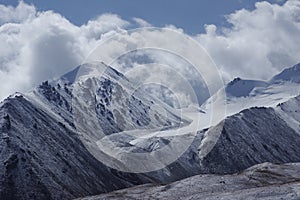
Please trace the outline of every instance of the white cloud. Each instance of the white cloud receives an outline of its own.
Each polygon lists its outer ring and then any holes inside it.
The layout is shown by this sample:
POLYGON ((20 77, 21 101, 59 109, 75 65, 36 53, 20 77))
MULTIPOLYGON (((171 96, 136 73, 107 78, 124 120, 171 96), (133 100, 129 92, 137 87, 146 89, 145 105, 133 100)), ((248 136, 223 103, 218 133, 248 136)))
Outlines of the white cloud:
POLYGON ((174 107, 184 106, 188 106, 191 102, 196 103, 198 102, 203 103, 205 99, 209 97, 207 88, 200 74, 188 61, 181 57, 170 52, 157 49, 143 49, 131 52, 116 60, 112 65, 124 73, 129 79, 133 80, 136 86, 144 84, 143 88, 145 88, 157 97, 164 98, 169 104, 177 105, 174 107), (162 90, 161 86, 165 87, 169 90, 162 90))
POLYGON ((122 28, 128 26, 130 23, 124 20, 123 20, 118 16, 114 14, 104 14, 93 20, 88 21, 88 23, 87 24, 80 27, 81 30, 85 33, 85 37, 88 38, 100 39, 99 37, 103 34, 113 30, 117 30, 122 28))
POLYGON ((51 11, 39 12, 33 6, 20 1, 17 7, 6 6, 0 5, 0 83, 0 100, 17 91, 23 92, 29 90, 37 84, 46 79, 51 79, 60 75, 68 71, 81 63, 87 54, 93 49, 104 33, 126 27, 129 23, 116 15, 110 14, 104 14, 95 19, 91 20, 86 24, 81 26, 76 26, 60 15, 51 11))
MULTIPOLYGON (((98 44, 107 39, 116 32, 122 32, 125 28, 132 27, 131 23, 122 19, 118 16, 113 14, 105 14, 89 21, 81 26, 76 26, 59 14, 50 11, 38 12, 34 6, 26 4, 21 1, 17 7, 13 7, 0 5, 0 83, 0 100, 16 91, 23 91, 28 90, 43 80, 56 77, 73 68, 82 62, 98 44)), ((194 37, 198 41, 204 46, 220 69, 224 78, 228 80, 236 76, 247 78, 267 79, 283 68, 294 64, 300 61, 300 1, 290 0, 281 6, 264 2, 256 3, 253 11, 242 9, 227 16, 227 20, 232 26, 227 28, 210 25, 205 26, 206 33, 200 34, 194 37)), ((122 52, 143 46, 164 46, 170 49, 177 49, 187 53, 188 57, 198 59, 197 48, 189 46, 183 42, 181 36, 184 31, 171 25, 166 27, 179 33, 178 35, 162 30, 143 32, 149 40, 144 41, 141 33, 128 33, 102 45, 105 52, 96 54, 98 60, 106 61, 116 57, 122 52)), ((190 81, 193 76, 186 72, 190 68, 185 66, 185 62, 180 62, 180 54, 177 60, 167 54, 153 53, 149 56, 154 62, 171 66, 190 81)), ((139 27, 150 27, 149 23, 139 18, 132 18, 139 27)), ((183 93, 175 95, 186 98, 187 94, 183 93)), ((162 78, 169 78, 162 74, 162 78)))
POLYGON ((133 18, 134 21, 141 27, 151 27, 152 25, 146 21, 140 18, 133 18))
MULTIPOLYGON (((212 94, 224 84, 218 76, 217 70, 206 53, 197 42, 185 35, 183 31, 173 26, 169 26, 163 29, 149 28, 138 29, 133 32, 123 32, 112 36, 99 45, 87 59, 89 62, 94 61, 102 61, 115 67, 119 67, 124 72, 123 68, 128 68, 128 64, 136 67, 140 65, 153 64, 141 70, 134 68, 134 72, 130 76, 133 80, 142 79, 143 81, 154 78, 157 84, 161 84, 160 80, 168 80, 168 85, 163 84, 178 96, 181 105, 189 105, 191 102, 196 103, 197 99, 202 103, 204 96, 208 96, 206 84, 210 93, 212 94), (166 67, 172 67, 174 74, 169 71, 159 71, 166 67), (133 51, 139 51, 131 56, 120 58, 120 56, 129 54, 133 51), (206 85, 203 88, 203 78, 206 85), (137 65, 135 65, 135 59, 137 59, 137 65), (160 65, 159 69, 154 68, 160 65), (200 93, 204 95, 199 97, 200 93), (141 59, 145 59, 140 63, 141 59), (126 66, 122 65, 123 62, 126 66)), ((125 75, 128 76, 127 72, 125 69, 125 75)))
POLYGON ((8 6, 0 5, 0 25, 1 25, 8 22, 13 23, 18 23, 23 22, 27 20, 29 20, 35 17, 36 11, 35 7, 33 6, 31 6, 21 1, 18 5, 17 7, 8 6))
POLYGON ((286 67, 293 65, 300 61, 300 1, 296 0, 291 0, 286 2, 283 6, 266 2, 259 2, 255 4, 255 9, 251 11, 243 9, 231 14, 227 16, 227 20, 231 24, 230 28, 217 27, 214 25, 206 25, 206 34, 199 34, 196 38, 208 51, 218 66, 222 69, 224 74, 226 74, 228 78, 232 78, 236 76, 240 76, 246 78, 269 79, 274 74, 286 67))

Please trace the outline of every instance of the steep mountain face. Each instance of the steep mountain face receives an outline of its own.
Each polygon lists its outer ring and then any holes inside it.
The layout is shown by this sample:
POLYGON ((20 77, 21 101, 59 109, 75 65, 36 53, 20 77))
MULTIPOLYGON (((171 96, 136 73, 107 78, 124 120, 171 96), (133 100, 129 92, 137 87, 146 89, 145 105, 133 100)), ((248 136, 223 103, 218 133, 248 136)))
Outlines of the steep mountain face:
POLYGON ((148 200, 155 199, 201 199, 205 200, 220 199, 228 200, 237 199, 249 199, 276 200, 287 199, 296 200, 300 198, 300 163, 278 165, 267 163, 254 166, 238 174, 228 175, 223 176, 219 175, 198 175, 166 185, 159 185, 149 184, 112 192, 108 194, 104 194, 97 196, 83 198, 82 200, 119 199, 144 199, 148 200))
POLYGON ((45 82, 40 85, 31 95, 31 99, 42 105, 61 117, 73 127, 82 128, 87 132, 93 132, 89 124, 80 120, 82 119, 99 124, 98 128, 106 135, 126 130, 138 129, 143 127, 154 128, 158 128, 166 126, 178 126, 184 121, 178 116, 174 112, 170 112, 171 108, 166 105, 160 104, 159 100, 153 98, 146 93, 142 93, 131 85, 127 78, 117 71, 103 63, 93 63, 82 65, 71 72, 65 75, 60 79, 51 83, 45 82))
POLYGON ((59 121, 48 113, 34 105, 21 95, 18 95, 7 99, 2 103, 0 111, 0 130, 1 135, 0 140, 0 177, 0 199, 71 199, 77 197, 106 192, 140 183, 145 181, 135 175, 123 174, 110 169, 94 158, 87 150, 79 139, 76 133, 70 129, 61 121, 59 121))
MULTIPOLYGON (((200 153, 202 159, 200 162, 205 169, 205 173, 214 173, 221 174, 234 173, 256 164, 266 162, 278 163, 299 162, 300 158, 300 149, 299 145, 300 139, 300 135, 298 131, 289 126, 285 120, 281 118, 279 113, 272 108, 251 108, 233 116, 227 118, 220 124, 217 126, 223 126, 219 133, 212 132, 207 134, 206 137, 212 137, 209 135, 214 135, 219 134, 219 137, 215 144, 209 153, 204 156, 202 152, 205 151, 201 147, 205 147, 205 137, 200 147, 200 153)), ((296 112, 300 112, 300 107, 298 107, 296 112)), ((297 97, 298 104, 300 99, 297 97)), ((300 118, 298 118, 298 123, 300 118)))

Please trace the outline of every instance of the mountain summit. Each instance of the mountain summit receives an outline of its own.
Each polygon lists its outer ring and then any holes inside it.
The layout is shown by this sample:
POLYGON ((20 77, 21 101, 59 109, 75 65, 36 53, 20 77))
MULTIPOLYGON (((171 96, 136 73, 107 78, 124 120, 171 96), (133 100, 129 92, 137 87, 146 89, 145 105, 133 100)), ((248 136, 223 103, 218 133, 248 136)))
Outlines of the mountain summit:
POLYGON ((300 63, 290 68, 285 69, 280 73, 272 78, 271 81, 272 82, 285 81, 289 81, 295 83, 300 83, 300 63))

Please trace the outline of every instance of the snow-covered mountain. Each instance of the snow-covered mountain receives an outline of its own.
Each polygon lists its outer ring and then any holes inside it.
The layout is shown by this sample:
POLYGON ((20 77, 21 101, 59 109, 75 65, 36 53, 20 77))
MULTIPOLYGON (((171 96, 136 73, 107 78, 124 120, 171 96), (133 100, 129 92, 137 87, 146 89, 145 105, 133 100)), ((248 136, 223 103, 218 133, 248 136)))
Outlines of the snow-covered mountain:
POLYGON ((261 87, 265 87, 269 84, 263 81, 247 80, 243 80, 240 78, 235 78, 234 80, 227 84, 226 88, 225 86, 226 95, 229 97, 246 97, 250 95, 254 88, 261 87))
POLYGON ((68 199, 101 193, 144 183, 166 183, 202 173, 230 174, 238 172, 256 164, 267 162, 279 163, 300 162, 300 90, 297 76, 300 78, 299 67, 293 67, 284 71, 267 82, 235 79, 205 102, 200 108, 192 107, 181 110, 174 109, 142 90, 138 90, 124 75, 103 63, 91 63, 82 65, 55 81, 45 81, 29 94, 14 94, 0 104, 0 146, 1 150, 0 159, 0 199, 68 199), (225 105, 227 111, 212 123, 208 123, 212 115, 225 105), (116 170, 111 167, 131 172, 131 168, 145 166, 143 173, 128 173, 116 170), (131 153, 152 155, 148 160, 144 157, 128 157, 131 153), (225 102, 220 93, 225 91, 226 95, 225 102), (167 147, 166 155, 159 151, 167 147), (212 111, 211 105, 217 106, 212 111))
POLYGON ((211 110, 211 106, 213 103, 216 107, 214 111, 216 112, 226 106, 226 116, 230 116, 239 112, 245 109, 258 106, 269 107, 273 107, 280 103, 287 101, 291 98, 298 96, 300 93, 299 81, 300 75, 300 63, 290 68, 287 68, 267 82, 256 80, 244 80, 240 78, 236 78, 232 81, 226 85, 215 94, 210 97, 200 108, 208 114, 213 111, 211 110))
POLYGON ((300 83, 300 75, 299 77, 300 71, 300 63, 290 68, 285 69, 280 73, 272 78, 271 81, 273 83, 287 81, 289 82, 300 83))
POLYGON ((14 94, 3 101, 0 106, 1 153, 0 160, 1 175, 0 184, 0 199, 71 199, 76 197, 106 192, 136 184, 145 183, 151 181, 146 176, 119 172, 106 166, 96 159, 91 153, 97 144, 88 145, 90 141, 97 141, 98 134, 93 135, 96 131, 88 123, 98 123, 105 136, 123 130, 139 129, 146 126, 152 128, 175 127, 179 124, 188 122, 180 118, 165 107, 159 107, 156 101, 146 95, 142 96, 137 92, 129 93, 130 86, 122 74, 101 63, 83 65, 64 76, 59 80, 51 82, 45 81, 30 94, 14 94), (102 76, 97 78, 93 76, 85 79, 84 76, 94 73, 95 65, 100 70, 104 70, 102 76), (74 95, 74 89, 81 89, 87 93, 74 95), (90 114, 86 106, 90 106, 96 111, 90 114), (83 118, 88 125, 80 122, 83 118), (84 90, 86 86, 89 90, 84 90))
POLYGON ((70 199, 81 196, 109 191, 123 187, 127 187, 140 182, 138 177, 133 178, 135 175, 123 175, 108 168, 93 157, 78 138, 76 133, 69 128, 64 121, 60 120, 54 115, 31 102, 24 96, 17 94, 7 99, 1 104, 0 115, 0 131, 1 135, 0 140, 0 177, 0 199, 70 199))
POLYGON ((152 128, 160 128, 166 126, 175 126, 183 122, 180 117, 175 114, 175 110, 169 107, 165 105, 162 108, 158 106, 159 100, 153 98, 146 93, 142 93, 138 90, 135 90, 127 78, 117 71, 103 63, 91 63, 82 65, 74 70, 65 75, 60 79, 50 83, 47 81, 42 83, 33 93, 28 95, 29 98, 39 104, 43 107, 47 107, 50 112, 57 114, 71 125, 81 129, 83 125, 85 130, 90 129, 90 125, 86 127, 87 122, 79 121, 83 119, 90 120, 101 125, 96 128, 101 128, 104 134, 107 135, 125 130, 138 129, 145 126, 152 128), (94 113, 86 112, 91 109, 94 113), (174 110, 174 112, 169 111, 174 110), (91 116, 93 114, 96 116, 91 116))

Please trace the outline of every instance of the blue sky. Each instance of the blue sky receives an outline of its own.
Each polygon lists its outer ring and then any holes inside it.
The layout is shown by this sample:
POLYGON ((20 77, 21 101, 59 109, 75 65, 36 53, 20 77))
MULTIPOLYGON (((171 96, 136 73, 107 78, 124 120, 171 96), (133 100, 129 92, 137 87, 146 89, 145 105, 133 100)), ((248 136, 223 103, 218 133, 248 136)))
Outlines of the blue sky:
MULTIPOLYGON (((55 78, 69 71, 83 62, 96 47, 108 36, 117 32, 125 32, 130 29, 145 26, 144 20, 156 27, 167 27, 193 39, 207 52, 216 65, 226 83, 236 77, 251 79, 268 80, 275 74, 284 69, 300 62, 300 0, 271 0, 265 1, 243 0, 188 0, 184 1, 151 0, 75 0, 26 0, 22 1, 12 0, 0 0, 0 82, 5 84, 0 85, 0 100, 16 91, 28 91, 44 80, 55 78)), ((100 55, 98 59, 104 60, 112 57, 132 46, 138 46, 144 42, 139 39, 143 35, 135 34, 132 40, 128 34, 126 37, 128 41, 121 38, 111 41, 113 43, 105 45, 105 53, 100 55), (126 42, 131 42, 128 46, 126 42)), ((160 29, 146 42, 151 46, 160 47, 166 43, 188 51, 192 56, 199 51, 190 47, 179 39, 160 29), (162 35, 173 42, 157 39, 162 35)), ((172 66, 181 64, 167 56, 161 56, 159 52, 152 57, 156 62, 160 63, 164 60, 172 66)))
MULTIPOLYGON (((254 9, 254 3, 260 1, 250 0, 179 0, 75 0, 24 0, 24 2, 35 5, 36 8, 40 11, 52 10, 61 14, 73 23, 77 25, 81 25, 103 13, 112 13, 117 14, 122 18, 129 21, 134 17, 141 18, 156 26, 160 27, 169 24, 175 25, 176 27, 183 28, 188 34, 195 34, 204 31, 204 24, 215 24, 218 26, 229 26, 226 22, 225 16, 235 11, 243 8, 248 9, 254 9)), ((0 0, 0 4, 17 6, 18 0, 0 0)), ((281 4, 285 1, 275 0, 267 0, 271 3, 276 3, 281 4)))

